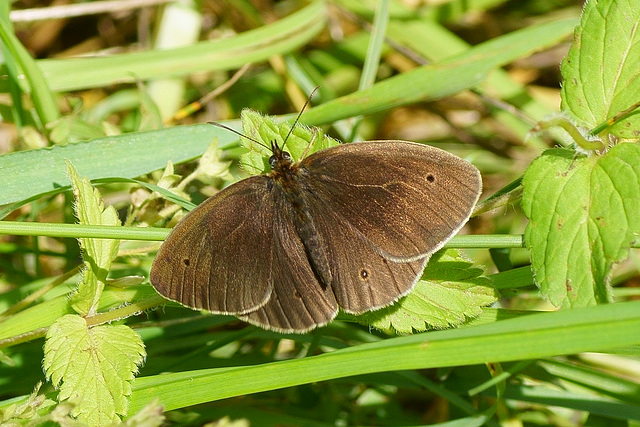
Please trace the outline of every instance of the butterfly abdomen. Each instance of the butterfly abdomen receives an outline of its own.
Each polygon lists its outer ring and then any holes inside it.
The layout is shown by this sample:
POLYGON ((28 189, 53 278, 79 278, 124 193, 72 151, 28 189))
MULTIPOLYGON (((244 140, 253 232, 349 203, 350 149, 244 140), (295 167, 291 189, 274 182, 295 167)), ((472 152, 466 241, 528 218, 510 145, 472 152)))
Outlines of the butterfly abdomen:
POLYGON ((326 251, 327 245, 323 242, 312 217, 309 213, 305 203, 304 195, 304 190, 297 173, 298 164, 280 164, 278 168, 272 172, 271 177, 276 185, 282 192, 293 217, 296 231, 305 249, 306 254, 313 271, 324 290, 331 285, 333 280, 333 276, 330 268, 329 257, 326 251))

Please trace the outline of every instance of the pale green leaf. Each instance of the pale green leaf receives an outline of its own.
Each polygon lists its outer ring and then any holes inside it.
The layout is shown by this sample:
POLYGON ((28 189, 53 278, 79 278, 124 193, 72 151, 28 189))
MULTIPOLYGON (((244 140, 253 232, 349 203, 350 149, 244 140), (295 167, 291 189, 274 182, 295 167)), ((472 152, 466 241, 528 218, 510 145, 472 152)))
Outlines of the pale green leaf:
MULTIPOLYGON (((95 311, 111 265, 111 261, 115 258, 118 252, 119 241, 114 239, 103 239, 81 238, 80 242, 83 250, 83 256, 85 263, 85 268, 82 280, 79 284, 76 292, 71 298, 71 306, 79 313, 85 315, 95 311)), ((75 200, 74 207, 79 223, 85 225, 107 225, 116 226, 120 224, 116 211, 112 206, 105 208, 97 189, 93 188, 89 180, 85 178, 81 179, 77 172, 69 162, 67 162, 67 173, 71 181, 75 200)))
POLYGON ((33 392, 23 401, 19 403, 15 402, 10 405, 0 409, 0 426, 18 426, 23 425, 29 419, 32 423, 39 418, 38 413, 48 413, 47 409, 56 404, 44 395, 41 391, 42 382, 38 382, 35 386, 33 392))
MULTIPOLYGON (((579 125, 592 128, 631 106, 640 100, 640 8, 635 0, 622 0, 618 1, 591 1, 586 4, 580 23, 576 30, 574 42, 562 66, 564 81, 562 88, 562 110, 572 113, 579 121, 579 125)), ((640 129, 640 114, 631 115, 615 124, 609 131, 620 137, 638 139, 638 129, 640 129)))
POLYGON ((612 265, 626 259, 632 242, 637 240, 640 230, 640 145, 623 142, 601 156, 577 157, 575 152, 563 149, 549 150, 531 164, 524 176, 523 210, 530 221, 525 232, 525 241, 530 250, 535 279, 543 294, 556 306, 583 306, 610 301, 610 292, 608 288, 612 265))
POLYGON ((358 321, 383 330, 394 330, 400 333, 411 333, 415 331, 423 331, 429 328, 445 328, 458 325, 481 314, 482 308, 497 301, 497 293, 490 285, 490 280, 483 275, 482 269, 473 266, 471 262, 461 257, 457 250, 448 250, 434 255, 425 270, 421 279, 416 285, 412 292, 391 306, 356 317, 358 321))
POLYGON ((339 145, 338 141, 327 136, 319 128, 311 128, 298 123, 291 132, 292 123, 286 122, 276 122, 273 117, 264 115, 249 109, 244 109, 241 114, 243 133, 249 137, 261 143, 259 144, 246 138, 242 138, 243 146, 250 151, 241 157, 241 162, 250 174, 259 174, 269 170, 268 160, 272 153, 270 147, 273 142, 291 154, 293 160, 300 160, 302 157, 332 146, 339 145))
POLYGON ((156 399, 155 401, 151 402, 144 406, 141 410, 127 418, 122 424, 123 426, 132 427, 155 427, 163 425, 165 420, 165 417, 163 413, 163 408, 156 399))
POLYGON ((198 162, 197 175, 199 180, 215 178, 221 178, 227 181, 231 181, 233 177, 229 171, 229 167, 232 162, 222 160, 223 152, 219 147, 219 142, 217 138, 212 142, 199 160, 198 162))
POLYGON ((97 426, 106 425, 116 421, 127 413, 128 397, 131 393, 131 383, 146 354, 143 343, 138 334, 125 325, 101 325, 88 328, 84 318, 74 315, 65 315, 57 320, 48 330, 44 348, 44 369, 47 377, 59 391, 58 401, 68 401, 75 404, 72 414, 89 425, 97 426))

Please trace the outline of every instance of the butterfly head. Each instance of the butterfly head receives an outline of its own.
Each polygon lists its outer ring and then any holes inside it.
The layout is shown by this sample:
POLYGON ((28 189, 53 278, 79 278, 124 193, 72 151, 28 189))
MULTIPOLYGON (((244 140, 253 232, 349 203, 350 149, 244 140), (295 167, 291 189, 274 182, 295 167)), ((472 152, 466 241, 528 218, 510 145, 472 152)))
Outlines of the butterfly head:
POLYGON ((279 147, 274 139, 271 143, 272 154, 269 159, 269 164, 272 171, 282 170, 283 169, 288 168, 292 165, 293 161, 292 157, 289 152, 285 151, 279 147))
MULTIPOLYGON (((312 93, 291 126, 284 123, 278 123, 269 117, 265 117, 248 109, 242 111, 242 125, 244 133, 219 123, 209 122, 243 137, 242 145, 249 150, 242 162, 257 173, 265 173, 269 168, 273 172, 283 171, 291 169, 295 170, 297 162, 293 161, 294 157, 299 160, 304 158, 311 148, 316 138, 316 131, 311 132, 308 128, 298 125, 300 117, 317 88, 312 93), (270 151, 270 156, 266 153, 270 151), (271 142, 266 143, 267 139, 271 142), (268 162, 265 161, 268 156, 268 162)), ((329 138, 325 137, 323 141, 329 138)))

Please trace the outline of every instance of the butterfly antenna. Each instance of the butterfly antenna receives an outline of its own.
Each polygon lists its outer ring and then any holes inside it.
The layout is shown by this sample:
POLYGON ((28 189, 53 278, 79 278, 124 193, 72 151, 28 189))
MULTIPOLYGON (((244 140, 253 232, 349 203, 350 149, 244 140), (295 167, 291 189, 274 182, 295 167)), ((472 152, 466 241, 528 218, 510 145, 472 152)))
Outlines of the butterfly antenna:
POLYGON ((259 141, 234 129, 220 123, 214 122, 208 122, 208 123, 227 130, 232 132, 240 136, 258 144, 264 147, 269 150, 272 148, 259 141))
POLYGON ((307 107, 313 97, 318 90, 319 90, 320 86, 317 86, 311 93, 307 99, 301 110, 298 114, 287 135, 283 142, 283 146, 284 145, 293 131, 299 120, 306 107, 307 107))
MULTIPOLYGON (((227 130, 251 141, 256 143, 261 146, 262 146, 269 150, 272 150, 272 147, 268 146, 261 142, 232 128, 220 123, 210 121, 208 123, 227 130)), ((287 141, 292 132, 299 120, 301 115, 304 111, 308 104, 320 87, 321 86, 317 86, 311 93, 307 99, 300 112, 296 118, 287 135, 284 140, 283 145, 287 141)))

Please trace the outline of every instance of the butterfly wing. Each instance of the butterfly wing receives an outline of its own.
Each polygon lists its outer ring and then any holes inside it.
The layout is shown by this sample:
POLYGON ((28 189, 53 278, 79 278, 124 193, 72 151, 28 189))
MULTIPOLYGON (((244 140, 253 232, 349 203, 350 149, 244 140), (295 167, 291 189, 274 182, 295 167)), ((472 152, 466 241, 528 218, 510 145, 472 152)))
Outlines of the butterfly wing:
POLYGON ((281 194, 274 198, 274 221, 272 225, 274 232, 273 245, 278 250, 274 251, 273 270, 273 292, 265 305, 254 311, 245 315, 241 319, 265 328, 285 333, 298 332, 303 332, 328 323, 337 315, 338 307, 335 297, 331 289, 322 287, 311 268, 303 244, 294 227, 294 218, 295 212, 290 203, 286 201, 278 187, 272 190, 281 194))
POLYGON ((322 236, 328 252, 328 258, 333 279, 331 288, 340 307, 346 312, 358 314, 386 306, 410 292, 420 276, 429 257, 408 262, 404 261, 399 262, 391 260, 381 254, 368 238, 361 233, 341 216, 319 200, 316 203, 309 203, 309 209, 313 216, 318 233, 322 236))
POLYGON ((271 296, 273 287, 274 245, 274 233, 272 227, 274 211, 270 198, 268 176, 256 176, 238 182, 209 198, 184 217, 174 228, 160 248, 151 268, 150 281, 159 293, 168 298, 189 307, 224 314, 243 314, 257 309, 265 304, 271 296))
POLYGON ((442 150, 414 143, 399 141, 376 141, 341 145, 313 154, 301 162, 299 173, 305 185, 304 196, 321 235, 330 251, 331 269, 334 279, 332 285, 339 306, 349 312, 358 313, 387 305, 410 291, 422 272, 430 255, 439 249, 466 223, 481 191, 481 180, 478 170, 468 163, 442 150))
POLYGON ((302 332, 327 323, 337 315, 337 304, 331 290, 323 289, 312 271, 303 246, 293 226, 295 213, 291 205, 286 201, 281 189, 266 176, 257 176, 240 181, 208 199, 183 218, 172 231, 159 250, 151 269, 151 282, 161 295, 191 308, 208 310, 215 313, 239 315, 243 319, 265 328, 285 332, 302 332))
POLYGON ((315 153, 302 161, 300 165, 300 173, 308 187, 332 212, 336 212, 356 230, 368 239, 389 259, 407 260, 423 258, 440 249, 448 239, 457 233, 468 219, 481 191, 481 179, 478 170, 467 162, 445 151, 425 145, 402 141, 372 141, 340 145, 315 153))

